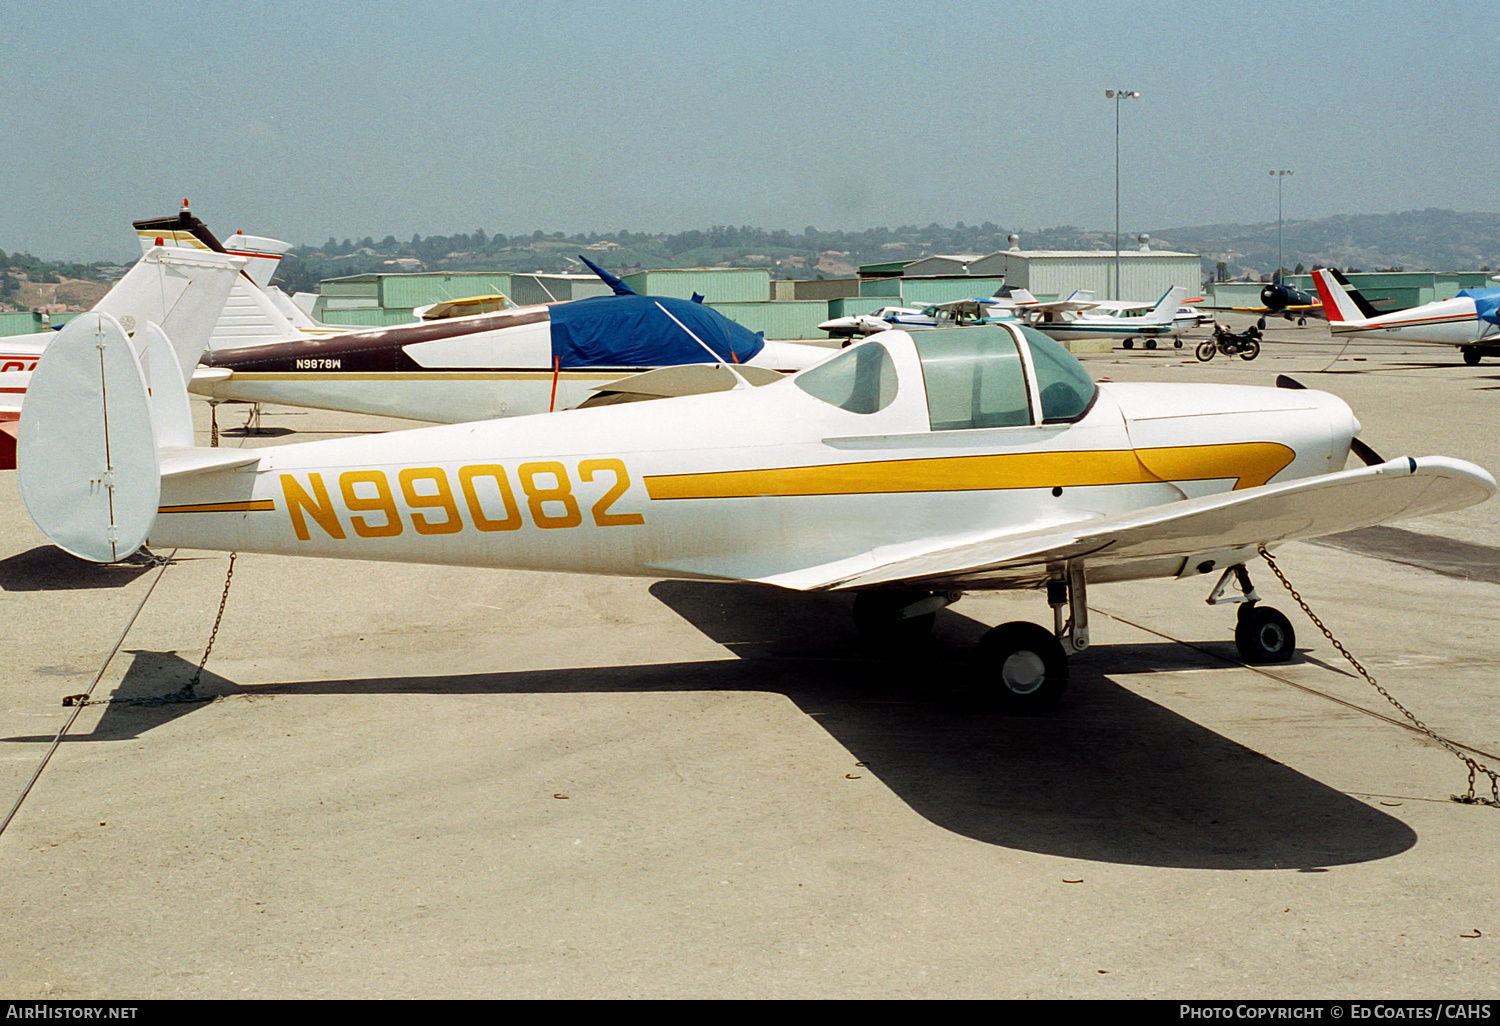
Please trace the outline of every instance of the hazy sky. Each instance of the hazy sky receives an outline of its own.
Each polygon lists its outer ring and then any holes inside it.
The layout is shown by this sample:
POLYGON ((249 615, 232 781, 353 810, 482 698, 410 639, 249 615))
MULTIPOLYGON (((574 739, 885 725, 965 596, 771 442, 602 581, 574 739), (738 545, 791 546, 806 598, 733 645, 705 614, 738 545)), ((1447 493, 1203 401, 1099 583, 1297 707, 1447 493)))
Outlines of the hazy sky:
POLYGON ((1142 92, 1121 107, 1122 229, 1276 220, 1275 167, 1296 171, 1283 185, 1287 219, 1444 207, 1463 211, 1500 209, 1500 67, 1493 42, 1500 24, 1496 2, 1225 3, 921 0, 508 0, 504 2, 0 2, 6 49, 0 64, 0 248, 55 259, 114 259, 137 253, 129 220, 171 213, 184 196, 220 235, 239 229, 314 245, 332 236, 611 230, 672 231, 729 223, 793 229, 990 221, 1022 229, 1061 224, 1114 227, 1114 87, 1142 92))

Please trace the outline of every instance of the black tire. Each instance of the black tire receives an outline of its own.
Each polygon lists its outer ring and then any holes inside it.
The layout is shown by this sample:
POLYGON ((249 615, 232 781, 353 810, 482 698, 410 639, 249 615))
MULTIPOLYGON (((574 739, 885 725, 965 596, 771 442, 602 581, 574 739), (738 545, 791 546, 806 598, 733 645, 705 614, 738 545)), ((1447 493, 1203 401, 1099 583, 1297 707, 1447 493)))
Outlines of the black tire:
POLYGON ((1256 327, 1262 330, 1266 329, 1266 320, 1264 317, 1260 317, 1256 323, 1256 327))
POLYGON ((1015 621, 998 626, 987 632, 975 647, 972 658, 974 695, 984 706, 1006 713, 1033 713, 1046 711, 1056 706, 1067 686, 1069 674, 1068 660, 1061 644, 1051 632, 1034 623, 1015 621))
POLYGON ((1248 340, 1243 344, 1243 348, 1239 355, 1243 360, 1248 361, 1256 359, 1260 353, 1260 343, 1255 340, 1248 340))
POLYGON ((898 647, 919 643, 930 635, 935 622, 936 611, 903 619, 898 615, 903 607, 926 596, 927 592, 897 591, 868 591, 858 593, 853 604, 853 617, 857 634, 866 643, 881 647, 898 647))
POLYGON ((1174 338, 1174 348, 1180 349, 1183 348, 1183 342, 1181 338, 1174 338))
POLYGON ((1144 343, 1145 348, 1148 350, 1155 350, 1157 347, 1157 343, 1155 339, 1147 339, 1144 343))
POLYGON ((1463 362, 1468 366, 1476 366, 1480 364, 1481 354, 1477 348, 1471 347, 1467 347, 1462 350, 1463 362))
POLYGON ((1248 604, 1241 607, 1235 631, 1235 642, 1241 657, 1248 663, 1271 663, 1288 661, 1295 652, 1295 632, 1287 618, 1274 608, 1248 604))
POLYGON ((1299 317, 1296 324, 1300 327, 1305 327, 1307 323, 1305 317, 1299 317))
POLYGON ((1134 343, 1134 339, 1125 339, 1122 343, 1122 348, 1128 350, 1133 349, 1134 343))
POLYGON ((1212 360, 1217 350, 1217 344, 1212 338, 1199 343, 1195 350, 1195 353, 1198 360, 1206 362, 1212 360))

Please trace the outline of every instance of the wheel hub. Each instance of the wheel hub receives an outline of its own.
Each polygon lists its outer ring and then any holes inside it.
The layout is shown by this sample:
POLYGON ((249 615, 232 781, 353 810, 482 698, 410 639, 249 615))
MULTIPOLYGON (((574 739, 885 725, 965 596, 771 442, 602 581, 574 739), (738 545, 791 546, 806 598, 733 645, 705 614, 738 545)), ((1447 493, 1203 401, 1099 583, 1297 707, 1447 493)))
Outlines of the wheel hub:
POLYGON ((1001 669, 1002 680, 1007 690, 1014 694, 1023 695, 1033 693, 1044 683, 1046 676, 1046 667, 1044 661, 1037 653, 1027 650, 1023 650, 1011 654, 1004 662, 1001 669))

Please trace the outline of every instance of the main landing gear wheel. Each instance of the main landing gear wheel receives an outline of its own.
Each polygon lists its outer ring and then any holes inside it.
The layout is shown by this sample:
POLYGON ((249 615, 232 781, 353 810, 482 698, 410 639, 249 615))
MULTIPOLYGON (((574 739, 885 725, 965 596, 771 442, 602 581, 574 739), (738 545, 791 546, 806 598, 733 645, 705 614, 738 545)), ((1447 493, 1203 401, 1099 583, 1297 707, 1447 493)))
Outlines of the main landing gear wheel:
POLYGON ((1462 353, 1464 363, 1469 366, 1476 366, 1480 363, 1481 355, 1477 349, 1471 348, 1465 348, 1462 353))
POLYGON ((1285 616, 1273 608, 1248 603, 1240 606, 1235 633, 1235 642, 1241 657, 1248 663, 1265 663, 1284 662, 1290 659, 1295 650, 1295 635, 1292 625, 1285 616))
POLYGON ((1146 341, 1146 349, 1156 349, 1156 339, 1152 338, 1148 338, 1146 341))
POLYGON ((1133 349, 1134 345, 1134 339, 1125 339, 1122 343, 1122 348, 1128 350, 1133 349))
POLYGON ((901 613, 908 605, 925 597, 929 593, 904 591, 867 591, 857 593, 853 606, 853 617, 858 637, 867 643, 883 646, 898 646, 915 644, 926 638, 932 631, 936 616, 935 611, 910 617, 902 617, 901 613))
POLYGON ((972 656, 975 696, 983 704, 1002 712, 1031 713, 1049 710, 1058 703, 1068 683, 1069 671, 1067 657, 1061 644, 1052 633, 1034 623, 1018 621, 1000 625, 987 632, 976 646, 972 656))

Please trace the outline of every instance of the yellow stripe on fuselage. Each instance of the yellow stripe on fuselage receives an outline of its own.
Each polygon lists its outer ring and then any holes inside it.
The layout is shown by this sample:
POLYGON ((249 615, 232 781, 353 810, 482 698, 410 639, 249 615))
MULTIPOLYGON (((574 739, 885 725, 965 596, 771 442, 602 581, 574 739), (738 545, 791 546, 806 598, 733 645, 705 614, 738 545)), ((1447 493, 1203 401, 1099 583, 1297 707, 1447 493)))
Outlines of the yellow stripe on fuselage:
POLYGON ((652 500, 873 493, 968 491, 1113 485, 1195 480, 1234 479, 1236 490, 1262 485, 1296 458, 1294 450, 1280 443, 1250 442, 1133 450, 1098 450, 958 456, 644 477, 648 494, 652 500))
POLYGON ((159 507, 158 513, 190 513, 274 511, 276 507, 273 499, 230 502, 192 504, 159 507))

